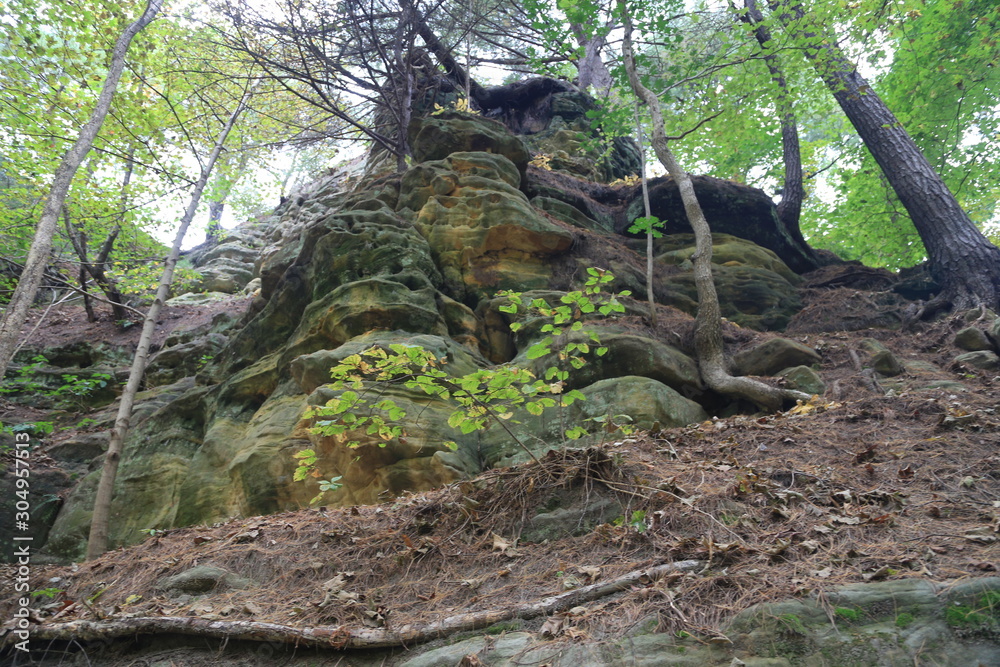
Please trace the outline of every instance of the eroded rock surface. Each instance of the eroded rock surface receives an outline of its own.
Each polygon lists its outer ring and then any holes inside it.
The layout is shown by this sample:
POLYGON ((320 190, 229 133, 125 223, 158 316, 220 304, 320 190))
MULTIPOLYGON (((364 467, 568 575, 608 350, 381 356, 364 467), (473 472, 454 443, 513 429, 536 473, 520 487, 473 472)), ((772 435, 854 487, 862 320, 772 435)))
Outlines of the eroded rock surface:
MULTIPOLYGON (((644 258, 615 233, 637 192, 529 167, 531 153, 522 139, 494 120, 450 111, 414 122, 411 135, 416 163, 403 173, 369 180, 353 175, 330 176, 285 203, 271 216, 193 253, 196 265, 215 268, 212 286, 229 291, 260 285, 246 317, 173 338, 151 361, 150 385, 161 384, 138 404, 113 507, 112 543, 138 541, 147 530, 261 514, 308 505, 316 486, 293 481, 296 451, 315 449, 323 478, 341 476, 343 487, 323 497, 331 506, 378 502, 408 490, 429 489, 564 445, 566 424, 583 424, 596 433, 615 415, 644 428, 666 428, 706 420, 720 398, 704 391, 691 353, 633 330, 646 305, 630 301, 623 320, 594 321, 609 351, 574 373, 567 385, 587 396, 558 417, 517 412, 514 438, 499 426, 463 435, 447 425, 452 405, 396 385, 386 392, 409 414, 406 437, 388 442, 363 434, 358 450, 311 432, 305 409, 328 401, 329 366, 370 346, 421 345, 449 362, 442 367, 456 377, 511 359, 531 365, 539 377, 553 361, 525 359, 525 350, 544 334, 533 323, 514 336, 494 294, 503 288, 549 295, 555 300, 584 284, 587 266, 610 267, 620 278, 617 289, 644 290, 644 258), (572 181, 579 183, 576 198, 557 186, 572 181), (232 277, 232 285, 221 286, 223 272, 232 277)), ((788 266, 789 247, 773 251, 731 235, 716 235, 716 273, 725 316, 744 326, 779 329, 795 314, 797 276, 788 266)), ((78 557, 83 547, 97 475, 92 471, 69 496, 51 533, 49 552, 59 557, 78 557)), ((657 262, 669 303, 693 313, 695 306, 690 264, 692 237, 683 235, 660 241, 657 262)), ((714 216, 772 214, 774 207, 749 188, 728 183, 706 202, 714 216)), ((531 145, 557 154, 576 145, 582 117, 568 98, 558 103, 564 114, 553 127, 532 130, 531 145)), ((577 175, 610 176, 630 164, 628 146, 618 146, 617 165, 563 160, 560 168, 577 175)), ((811 352, 754 371, 772 373, 818 359, 811 352)))

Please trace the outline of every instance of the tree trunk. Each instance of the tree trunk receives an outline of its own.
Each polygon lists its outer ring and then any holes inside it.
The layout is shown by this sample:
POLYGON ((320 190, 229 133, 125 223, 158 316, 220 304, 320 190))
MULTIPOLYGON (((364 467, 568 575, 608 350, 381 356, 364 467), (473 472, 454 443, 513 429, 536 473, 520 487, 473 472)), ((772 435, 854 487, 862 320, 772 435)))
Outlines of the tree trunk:
POLYGON ((225 206, 225 201, 209 201, 209 219, 206 228, 206 240, 211 241, 218 241, 221 236, 222 229, 221 220, 225 206))
MULTIPOLYGON (((654 230, 651 222, 647 230, 646 247, 646 270, 647 298, 650 311, 650 326, 655 330, 658 324, 657 319, 654 285, 653 257, 654 253, 654 230)), ((648 182, 646 171, 646 157, 645 146, 639 112, 639 102, 637 98, 634 110, 638 144, 640 153, 640 176, 644 207, 644 214, 647 219, 651 217, 651 209, 648 182)))
POLYGON ((578 73, 578 87, 585 92, 589 86, 593 85, 598 96, 603 98, 609 96, 613 83, 612 77, 601 56, 601 52, 606 44, 606 38, 598 28, 591 37, 587 38, 585 27, 574 23, 570 27, 576 38, 584 48, 585 56, 577 63, 578 73))
POLYGON ((145 10, 138 20, 128 26, 116 42, 112 54, 109 70, 91 117, 81 130, 79 136, 65 156, 55 173, 50 191, 41 215, 27 260, 16 289, 8 305, 0 326, 0 380, 4 376, 18 341, 20 330, 26 320, 28 310, 35 297, 51 253, 53 239, 58 219, 74 176, 84 158, 90 150, 108 112, 125 64, 125 58, 132 39, 152 21, 162 4, 163 0, 148 0, 145 10))
POLYGON ((408 141, 408 129, 411 118, 414 82, 410 59, 413 49, 413 31, 410 27, 416 10, 411 3, 403 3, 397 25, 394 54, 394 62, 397 69, 398 85, 394 86, 393 92, 396 98, 398 119, 397 148, 396 157, 398 174, 406 170, 406 159, 410 152, 408 141))
POLYGON ((786 400, 807 400, 811 397, 806 393, 777 388, 746 377, 733 377, 726 369, 719 302, 712 275, 712 240, 711 231, 696 196, 690 176, 681 168, 669 147, 662 114, 657 97, 641 83, 636 66, 631 38, 633 27, 625 0, 618 0, 623 16, 624 29, 623 58, 630 85, 639 99, 649 107, 652 120, 652 145, 659 160, 679 187, 686 214, 696 238, 696 250, 693 256, 694 276, 698 299, 695 334, 695 343, 699 367, 703 379, 710 388, 721 393, 749 400, 761 407, 770 410, 779 409, 786 400))
POLYGON ((806 54, 877 162, 900 201, 906 209, 928 253, 930 271, 943 287, 940 298, 958 309, 984 305, 995 310, 1000 308, 1000 250, 981 234, 898 120, 844 54, 834 39, 812 31, 805 18, 806 14, 801 4, 786 4, 773 0, 770 5, 778 19, 792 35, 806 42, 806 54))
POLYGON ((185 234, 196 213, 203 192, 228 136, 240 114, 245 110, 250 93, 248 89, 222 130, 211 153, 202 168, 201 173, 194 187, 188 207, 181 221, 170 253, 164 265, 163 273, 153 302, 146 316, 131 367, 127 383, 121 397, 119 407, 102 468, 102 473, 96 495, 86 554, 88 560, 98 557, 107 550, 110 514, 114 485, 124 440, 127 434, 134 400, 142 382, 154 330, 159 313, 167 297, 185 234))
POLYGON ((97 316, 92 306, 90 295, 87 291, 87 271, 86 266, 87 244, 87 234, 82 230, 77 230, 72 224, 68 208, 63 206, 63 218, 68 237, 81 262, 78 273, 78 280, 83 297, 84 307, 87 314, 88 322, 97 322, 97 316))
POLYGON ((90 306, 91 295, 86 292, 85 278, 88 273, 104 294, 112 310, 113 319, 117 322, 128 320, 128 313, 124 306, 124 298, 114 281, 107 276, 106 270, 108 257, 120 231, 120 223, 110 232, 97 256, 93 260, 89 260, 85 232, 72 224, 68 212, 64 212, 64 218, 66 231, 72 246, 81 263, 81 288, 90 321, 96 321, 96 316, 90 306))
MULTIPOLYGON (((227 152, 225 156, 220 158, 223 168, 217 176, 209 198, 209 219, 206 228, 206 241, 218 241, 221 237, 223 228, 221 222, 226 204, 233 189, 245 173, 250 157, 250 148, 244 143, 238 150, 239 158, 235 165, 232 164, 232 152, 227 152)), ((283 194, 285 182, 281 185, 283 194)))
POLYGON ((746 12, 739 12, 740 19, 752 27, 754 35, 764 54, 764 59, 775 87, 775 105, 780 121, 782 140, 784 179, 781 202, 777 206, 778 219, 795 241, 814 258, 812 249, 801 234, 800 219, 802 203, 804 199, 804 187, 797 121, 789 89, 777 55, 773 50, 774 44, 769 29, 763 24, 764 18, 756 4, 756 0, 744 0, 746 12))

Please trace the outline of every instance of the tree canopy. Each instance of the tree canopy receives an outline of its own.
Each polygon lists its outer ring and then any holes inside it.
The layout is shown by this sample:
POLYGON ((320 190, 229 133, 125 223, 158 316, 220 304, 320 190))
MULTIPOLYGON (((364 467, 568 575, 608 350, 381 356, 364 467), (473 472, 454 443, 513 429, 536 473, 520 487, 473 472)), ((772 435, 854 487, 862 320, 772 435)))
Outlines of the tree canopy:
MULTIPOLYGON (((429 111, 425 86, 448 84, 451 99, 468 98, 473 109, 485 102, 486 81, 535 73, 564 78, 588 88, 606 104, 595 120, 610 134, 632 134, 632 108, 620 53, 621 20, 614 5, 590 0, 369 0, 346 3, 319 1, 265 4, 222 0, 207 6, 170 6, 135 42, 110 115, 75 182, 56 241, 57 250, 75 250, 81 265, 98 260, 138 264, 164 252, 152 234, 174 223, 163 215, 171 199, 181 200, 196 178, 199 153, 204 153, 220 122, 238 103, 241 81, 258 80, 254 98, 233 134, 206 195, 214 221, 227 203, 260 210, 251 183, 265 179, 283 195, 290 165, 310 164, 305 158, 273 158, 282 145, 328 157, 347 141, 360 141, 385 149, 403 169, 408 153, 405 128, 411 115, 429 111), (108 258, 101 252, 114 236, 108 258)), ((803 36, 782 25, 777 13, 761 6, 754 21, 746 20, 750 4, 649 0, 633 4, 636 60, 645 84, 658 96, 678 158, 693 171, 754 185, 788 201, 799 188, 788 176, 790 127, 795 129, 802 177, 801 228, 812 244, 873 265, 895 268, 920 262, 928 255, 904 207, 803 51, 803 36)), ((857 0, 848 12, 832 0, 815 0, 807 8, 814 24, 826 26, 884 101, 979 229, 996 235, 1000 189, 996 135, 1000 121, 1000 7, 989 0, 857 0)), ((94 104, 107 66, 111 36, 135 14, 140 3, 92 0, 67 6, 19 0, 6 4, 0 24, 0 57, 6 74, 0 93, 0 239, 6 279, 11 282, 26 251, 46 186, 60 156, 94 104)))

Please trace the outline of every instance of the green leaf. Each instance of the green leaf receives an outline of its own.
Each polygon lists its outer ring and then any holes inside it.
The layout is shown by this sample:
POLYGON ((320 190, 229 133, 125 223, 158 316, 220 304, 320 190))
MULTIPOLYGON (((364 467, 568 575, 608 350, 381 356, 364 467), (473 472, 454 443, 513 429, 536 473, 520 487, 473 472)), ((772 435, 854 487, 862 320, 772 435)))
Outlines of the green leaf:
POLYGON ((531 346, 527 352, 526 355, 529 360, 540 358, 551 353, 550 345, 552 340, 549 336, 547 338, 531 346))

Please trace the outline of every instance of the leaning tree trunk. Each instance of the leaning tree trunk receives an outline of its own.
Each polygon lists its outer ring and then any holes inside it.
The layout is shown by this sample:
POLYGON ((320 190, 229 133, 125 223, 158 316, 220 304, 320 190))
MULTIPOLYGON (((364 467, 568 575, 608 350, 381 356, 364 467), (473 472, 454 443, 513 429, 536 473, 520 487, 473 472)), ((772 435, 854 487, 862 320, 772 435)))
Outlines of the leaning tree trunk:
POLYGON ((805 20, 806 13, 801 4, 784 5, 777 0, 772 0, 771 5, 778 19, 793 36, 805 40, 806 54, 879 165, 897 196, 907 211, 928 253, 930 271, 943 287, 938 303, 947 301, 953 308, 967 308, 984 305, 994 309, 1000 308, 1000 250, 988 241, 976 227, 895 116, 847 58, 834 40, 811 31, 805 20))
POLYGON ((96 494, 86 554, 88 561, 98 557, 107 550, 111 506, 115 481, 125 438, 127 434, 133 405, 144 375, 153 335, 159 313, 168 295, 184 237, 195 215, 205 187, 227 139, 240 114, 245 110, 250 93, 248 89, 222 130, 211 153, 202 168, 191 195, 189 205, 181 221, 170 253, 164 264, 164 268, 155 297, 147 313, 130 370, 130 374, 120 400, 119 407, 102 468, 102 472, 96 494))
POLYGON ((132 39, 152 21, 164 0, 148 0, 145 10, 138 20, 128 26, 119 37, 113 49, 110 66, 102 89, 90 118, 57 169, 20 279, 0 323, 0 380, 4 376, 18 342, 20 330, 27 318, 27 312, 36 295, 51 253, 53 238, 59 217, 76 171, 91 148, 109 110, 125 64, 125 58, 132 39))
POLYGON ((703 379, 710 388, 720 393, 749 400, 765 409, 779 409, 785 400, 808 400, 810 396, 802 392, 777 388, 746 377, 733 377, 726 369, 719 302, 712 275, 712 238, 711 231, 699 203, 690 177, 680 166, 669 147, 658 97, 642 84, 637 72, 631 38, 633 27, 625 0, 618 0, 624 22, 623 58, 629 81, 633 91, 649 108, 652 120, 652 146, 657 157, 678 186, 688 220, 696 237, 696 250, 692 258, 694 266, 693 270, 698 299, 695 334, 695 343, 699 367, 703 379))

